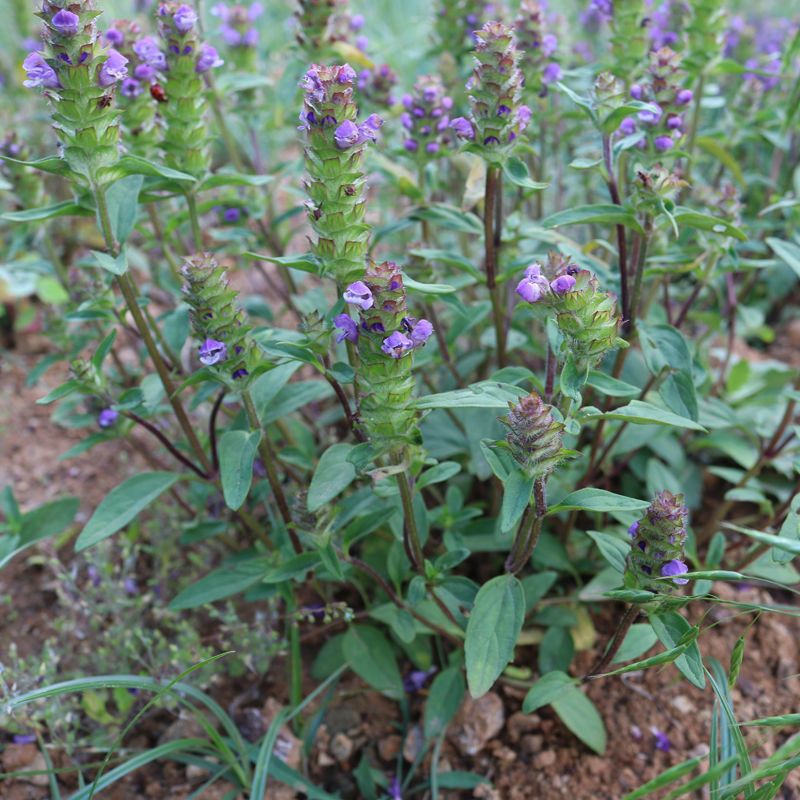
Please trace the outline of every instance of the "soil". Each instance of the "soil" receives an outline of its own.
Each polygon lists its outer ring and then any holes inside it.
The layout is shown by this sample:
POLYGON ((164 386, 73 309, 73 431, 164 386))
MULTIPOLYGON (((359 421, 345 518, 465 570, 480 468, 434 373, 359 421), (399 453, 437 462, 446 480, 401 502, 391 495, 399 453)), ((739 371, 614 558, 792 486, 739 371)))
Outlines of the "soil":
MULTIPOLYGON (((527 716, 520 712, 524 691, 503 684, 479 704, 463 708, 441 751, 439 770, 469 770, 485 776, 493 783, 473 791, 441 791, 441 798, 616 800, 676 763, 708 752, 713 694, 690 686, 673 666, 590 682, 585 690, 605 718, 609 745, 603 758, 589 751, 563 725, 549 707, 527 716), (666 734, 670 746, 663 741, 653 731, 666 734)), ((65 463, 57 457, 82 437, 51 422, 51 408, 34 403, 62 379, 56 367, 37 387, 26 387, 25 378, 36 358, 20 351, 1 354, 0 377, 0 486, 11 483, 24 509, 69 492, 82 497, 81 522, 107 491, 141 466, 140 457, 110 442, 65 463)), ((310 779, 345 798, 359 797, 352 771, 364 755, 388 777, 396 771, 398 758, 413 759, 425 698, 424 689, 411 698, 411 733, 401 738, 402 722, 396 705, 349 676, 341 682, 305 766, 310 779)), ((757 620, 728 607, 692 605, 692 621, 702 621, 701 647, 705 658, 716 657, 726 666, 738 636, 751 624, 743 665, 731 698, 739 720, 800 712, 800 618, 765 614, 757 620)), ((0 596, 11 594, 15 613, 0 617, 0 664, 6 644, 14 640, 21 652, 35 654, 52 631, 52 619, 62 611, 47 584, 51 576, 34 557, 19 556, 0 572, 0 596)), ((262 681, 226 679, 212 688, 215 698, 226 707, 236 706, 236 720, 251 739, 261 735, 286 698, 284 665, 277 661, 262 681)), ((110 800, 161 798, 183 800, 204 781, 195 768, 164 762, 140 770, 101 795, 110 800)), ((159 713, 144 720, 127 745, 146 748, 163 739, 183 735, 192 723, 159 713)), ((36 769, 42 759, 35 745, 16 745, 0 730, 1 770, 36 769)), ((0 781, 2 800, 39 800, 51 794, 39 778, 0 781)), ((755 761, 772 753, 789 735, 783 728, 746 728, 755 761)), ((599 635, 593 648, 577 654, 573 674, 585 673, 616 622, 609 607, 594 619, 599 635)), ((762 588, 734 589, 722 583, 713 588, 721 597, 757 602, 787 602, 785 597, 762 588)), ((300 766, 300 744, 286 728, 279 739, 280 754, 290 763, 300 766)), ((785 800, 800 800, 800 772, 789 777, 779 797, 785 800)), ((265 796, 279 800, 304 797, 285 787, 272 786, 265 796)), ((517 665, 535 664, 534 648, 519 648, 517 665)), ((221 783, 203 794, 203 798, 222 798, 231 787, 221 783)), ((68 543, 58 554, 68 564, 72 548, 68 543)), ((55 751, 52 756, 57 766, 68 766, 55 751)), ((311 691, 316 684, 307 676, 304 691, 311 691)), ((65 779, 65 791, 76 788, 65 779)))

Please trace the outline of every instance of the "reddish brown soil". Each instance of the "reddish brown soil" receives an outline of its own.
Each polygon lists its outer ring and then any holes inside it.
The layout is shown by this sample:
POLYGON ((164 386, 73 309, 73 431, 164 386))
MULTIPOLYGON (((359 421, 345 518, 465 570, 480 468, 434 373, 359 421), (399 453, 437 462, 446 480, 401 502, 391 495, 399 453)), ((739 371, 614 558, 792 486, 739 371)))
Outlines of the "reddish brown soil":
MULTIPOLYGON (((548 707, 526 717, 520 711, 522 692, 509 686, 499 687, 497 708, 506 719, 502 729, 474 756, 464 756, 455 744, 462 724, 475 724, 477 712, 453 726, 441 755, 440 770, 470 770, 489 777, 494 787, 470 792, 441 792, 443 798, 470 797, 551 800, 616 800, 670 766, 707 751, 713 694, 690 687, 673 666, 590 683, 586 691, 604 716, 608 732, 608 750, 603 758, 588 751, 563 726, 548 707), (672 745, 668 752, 657 749, 652 727, 666 733, 672 745)), ((0 367, 0 486, 11 482, 25 509, 68 492, 81 496, 83 519, 106 492, 139 466, 139 460, 115 444, 103 445, 67 463, 57 457, 81 437, 50 422, 50 409, 34 402, 62 377, 55 372, 38 388, 25 387, 25 374, 33 360, 28 356, 1 354, 0 367)), ((351 772, 364 754, 387 775, 394 774, 397 750, 413 748, 398 736, 401 722, 396 706, 350 677, 343 681, 306 766, 310 777, 331 792, 339 791, 344 799, 359 797, 351 772)), ((732 700, 739 720, 800 711, 800 619, 767 614, 757 621, 748 635, 744 663, 732 700)), ((0 663, 6 643, 14 640, 22 653, 35 653, 52 631, 50 620, 67 610, 59 608, 47 584, 52 577, 31 559, 21 556, 0 572, 0 593, 14 596, 14 613, 0 617, 0 663)), ((238 696, 236 719, 258 737, 285 696, 284 667, 279 662, 262 681, 225 681, 212 691, 226 708, 238 696)), ((137 800, 141 798, 184 798, 203 781, 180 765, 165 763, 138 772, 102 795, 109 800, 137 800)), ((737 637, 753 619, 717 605, 710 609, 692 608, 697 622, 704 612, 701 646, 705 657, 714 656, 726 666, 737 637)), ((754 761, 765 757, 787 738, 786 730, 747 729, 747 740, 754 748, 754 761)), ((38 800, 51 796, 46 786, 0 779, 0 798, 7 800, 38 800)), ((174 719, 158 713, 132 734, 131 747, 147 747, 161 738, 174 719)), ((35 756, 35 748, 13 749, 0 731, 0 757, 5 768, 25 769, 35 756)), ((760 588, 739 591, 722 584, 714 588, 721 596, 757 602, 785 601, 760 588)), ((800 799, 800 774, 791 775, 780 797, 786 800, 800 799)), ((596 620, 601 644, 615 623, 608 610, 596 620)), ((573 667, 576 675, 589 667, 597 652, 580 652, 573 667)), ((425 691, 412 700, 412 724, 421 720, 425 691)), ((266 796, 282 800, 303 796, 274 786, 266 796)), ((535 649, 523 648, 517 654, 519 664, 535 663, 535 649)), ((216 786, 202 797, 223 798, 225 786, 216 786)), ((59 554, 66 563, 71 557, 69 544, 59 554)), ((309 692, 315 684, 308 676, 304 689, 309 692)), ((287 731, 287 747, 294 746, 287 731)))

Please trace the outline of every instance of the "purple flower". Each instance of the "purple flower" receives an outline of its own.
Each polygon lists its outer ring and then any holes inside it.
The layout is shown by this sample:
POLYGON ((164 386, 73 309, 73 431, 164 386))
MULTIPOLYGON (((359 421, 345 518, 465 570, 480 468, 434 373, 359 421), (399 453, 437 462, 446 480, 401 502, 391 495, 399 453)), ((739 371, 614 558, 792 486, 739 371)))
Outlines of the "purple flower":
POLYGON ((136 66, 134 70, 134 77, 139 80, 150 81, 154 78, 155 74, 154 68, 148 64, 143 63, 136 66))
POLYGON ((673 141, 671 137, 664 135, 655 138, 654 143, 655 149, 660 152, 664 152, 672 148, 673 144, 673 141))
POLYGON ((670 116, 667 120, 667 128, 671 130, 681 130, 683 126, 683 120, 680 115, 675 114, 670 116))
POLYGON ((197 14, 191 6, 184 4, 179 7, 175 12, 173 16, 173 20, 175 27, 180 34, 185 35, 191 31, 198 20, 197 14))
POLYGON ((348 286, 343 295, 345 302, 355 305, 363 310, 367 310, 372 307, 374 303, 374 299, 371 291, 367 285, 361 281, 356 281, 348 286))
POLYGON ((416 140, 412 139, 408 139, 404 141, 404 148, 409 152, 416 152, 418 149, 418 144, 416 140))
POLYGON ((639 527, 639 521, 637 520, 630 525, 627 532, 630 537, 633 538, 637 535, 639 527))
POLYGON ((515 291, 523 300, 529 303, 536 303, 543 297, 545 293, 542 287, 541 283, 523 278, 518 284, 515 291))
POLYGON ((130 77, 124 79, 120 88, 120 93, 126 97, 135 97, 142 94, 143 90, 140 82, 130 77))
POLYGON ((339 343, 345 340, 353 342, 356 342, 358 338, 358 325, 348 314, 343 313, 336 316, 333 321, 335 327, 339 329, 336 335, 336 342, 339 343))
POLYGON ((621 135, 627 136, 633 134, 636 129, 636 124, 635 120, 631 117, 627 117, 622 120, 619 126, 618 131, 621 135))
POLYGON ((195 73, 203 73, 212 68, 220 66, 224 63, 218 54, 217 50, 211 45, 207 43, 202 43, 195 68, 195 73))
POLYGON ((384 121, 378 114, 372 113, 364 122, 360 127, 370 130, 376 133, 384 125, 384 121))
POLYGON ((101 87, 108 87, 127 77, 128 72, 127 67, 128 59, 114 49, 109 49, 107 57, 100 69, 98 75, 98 82, 101 87))
POLYGON ((656 741, 656 748, 665 752, 669 752, 671 748, 671 743, 666 733, 658 729, 654 725, 650 729, 656 741))
POLYGON ((35 743, 36 739, 35 734, 17 734, 13 736, 13 740, 14 744, 22 745, 35 743))
POLYGON ((206 366, 211 366, 223 361, 227 358, 227 346, 222 342, 208 337, 199 347, 198 353, 200 362, 206 366))
POLYGON ((120 414, 115 410, 111 408, 105 408, 99 413, 97 420, 99 427, 104 428, 110 428, 115 424, 120 414))
POLYGON ((52 67, 46 62, 41 53, 37 52, 28 53, 28 55, 23 62, 23 67, 27 74, 27 78, 24 82, 24 86, 31 88, 40 86, 44 88, 58 88, 60 85, 58 77, 52 67))
POLYGON ((412 350, 414 346, 414 342, 404 334, 397 330, 388 337, 384 339, 382 344, 381 349, 385 354, 393 358, 398 359, 402 357, 408 352, 412 350))
POLYGON ((677 105, 685 105, 691 102, 693 98, 693 94, 692 90, 688 89, 682 89, 676 93, 675 101, 677 105))
POLYGON ((439 142, 430 142, 426 144, 426 152, 430 154, 434 154, 438 152, 440 148, 439 142))
POLYGON ((359 31, 363 27, 365 22, 365 17, 361 14, 356 14, 351 17, 350 22, 350 29, 355 32, 359 31))
POLYGON ((356 37, 355 44, 358 50, 365 52, 369 45, 369 40, 367 36, 361 35, 356 37))
POLYGON ((52 25, 58 33, 64 36, 73 36, 78 33, 80 26, 80 17, 76 14, 66 9, 60 9, 52 18, 52 25))
POLYGON ((146 64, 156 69, 164 69, 166 66, 166 58, 164 54, 160 49, 158 44, 153 37, 147 36, 142 38, 133 44, 134 53, 146 64))
POLYGON ((105 36, 108 43, 113 46, 118 47, 122 45, 124 41, 124 34, 117 29, 112 27, 106 31, 105 36))
POLYGON ((242 34, 234 28, 224 23, 219 30, 222 38, 226 45, 233 47, 239 46, 242 41, 242 34))
POLYGON ((526 105, 521 105, 517 111, 516 119, 521 131, 525 129, 531 121, 532 115, 531 109, 526 105))
POLYGON ((406 317, 403 321, 403 327, 409 335, 415 347, 423 346, 434 332, 432 324, 426 319, 415 320, 414 318, 406 317))
POLYGON ((426 670, 412 670, 408 675, 403 678, 403 682, 404 690, 408 693, 414 693, 420 691, 425 685, 430 677, 437 671, 435 665, 426 670))
POLYGON ((648 109, 641 111, 637 115, 640 121, 646 124, 655 125, 660 121, 663 112, 661 108, 658 104, 652 103, 653 110, 648 109))
POLYGON ((245 368, 237 368, 232 374, 232 378, 236 380, 249 376, 249 371, 245 368))
POLYGON ((542 74, 543 83, 553 83, 561 79, 563 74, 560 65, 556 62, 550 62, 545 67, 542 74))
POLYGON ((389 796, 389 800, 403 800, 402 793, 402 787, 398 776, 395 776, 390 783, 388 789, 389 796))
POLYGON ((632 84, 630 91, 630 95, 633 99, 637 100, 641 100, 644 95, 644 91, 642 86, 638 84, 632 84))
POLYGON ((102 579, 98 570, 94 565, 89 565, 87 569, 87 574, 91 582, 94 587, 98 587, 102 583, 102 579))
POLYGON ((683 562, 676 559, 665 563, 661 568, 661 577, 673 577, 673 582, 678 585, 684 585, 689 583, 689 579, 678 577, 676 577, 688 572, 688 566, 683 562))
POLYGON ((557 277, 550 283, 550 287, 556 294, 561 295, 571 291, 577 281, 573 276, 566 274, 557 277))
POLYGON ((471 140, 475 137, 474 129, 471 122, 464 117, 457 117, 450 122, 450 127, 459 138, 471 140))
POLYGON ((346 149, 357 145, 363 143, 364 139, 362 138, 359 126, 350 120, 345 120, 342 124, 338 126, 334 134, 335 145, 340 149, 346 149))
POLYGON ((225 209, 223 213, 223 221, 227 223, 235 223, 239 221, 241 217, 241 210, 236 207, 231 207, 225 209))
POLYGON ((353 82, 357 77, 354 69, 349 64, 345 64, 339 67, 337 77, 336 79, 339 84, 348 84, 353 82))

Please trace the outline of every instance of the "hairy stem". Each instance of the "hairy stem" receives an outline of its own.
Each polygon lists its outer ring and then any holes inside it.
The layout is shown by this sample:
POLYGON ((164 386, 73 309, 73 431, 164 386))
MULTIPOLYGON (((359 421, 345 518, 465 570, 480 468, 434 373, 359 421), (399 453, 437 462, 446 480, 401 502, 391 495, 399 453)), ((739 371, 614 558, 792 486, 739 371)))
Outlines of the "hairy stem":
MULTIPOLYGON (((624 225, 618 224, 616 230, 618 249, 621 307, 623 331, 627 335, 630 331, 630 325, 631 303, 629 293, 626 237, 624 225)), ((613 156, 610 136, 604 133, 603 140, 603 155, 607 176, 607 183, 612 202, 616 205, 622 205, 620 194, 613 162, 613 156)))
POLYGON ((499 286, 497 282, 497 273, 498 265, 497 260, 500 231, 496 231, 496 211, 498 198, 499 176, 499 168, 488 165, 486 174, 484 210, 485 267, 487 283, 492 306, 496 342, 498 366, 502 368, 506 365, 506 344, 504 310, 499 286))
POLYGON ((630 605, 621 619, 618 625, 601 656, 585 676, 583 680, 587 680, 604 672, 618 652, 629 630, 639 615, 640 611, 639 607, 635 605, 630 605))

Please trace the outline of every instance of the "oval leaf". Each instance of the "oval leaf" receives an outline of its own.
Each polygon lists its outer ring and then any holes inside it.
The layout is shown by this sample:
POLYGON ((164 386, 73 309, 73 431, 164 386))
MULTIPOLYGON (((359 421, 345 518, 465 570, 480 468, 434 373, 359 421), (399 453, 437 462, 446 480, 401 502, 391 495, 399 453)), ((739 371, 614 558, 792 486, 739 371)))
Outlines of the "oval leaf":
POLYGON ((226 432, 221 438, 219 444, 219 454, 220 474, 224 498, 226 505, 233 510, 239 509, 244 502, 250 490, 253 473, 253 466, 261 436, 261 431, 248 432, 240 430, 226 432))
POLYGON ((307 501, 307 507, 310 512, 315 512, 341 493, 356 477, 355 467, 348 459, 354 446, 346 443, 339 443, 331 446, 322 455, 309 487, 307 501))

